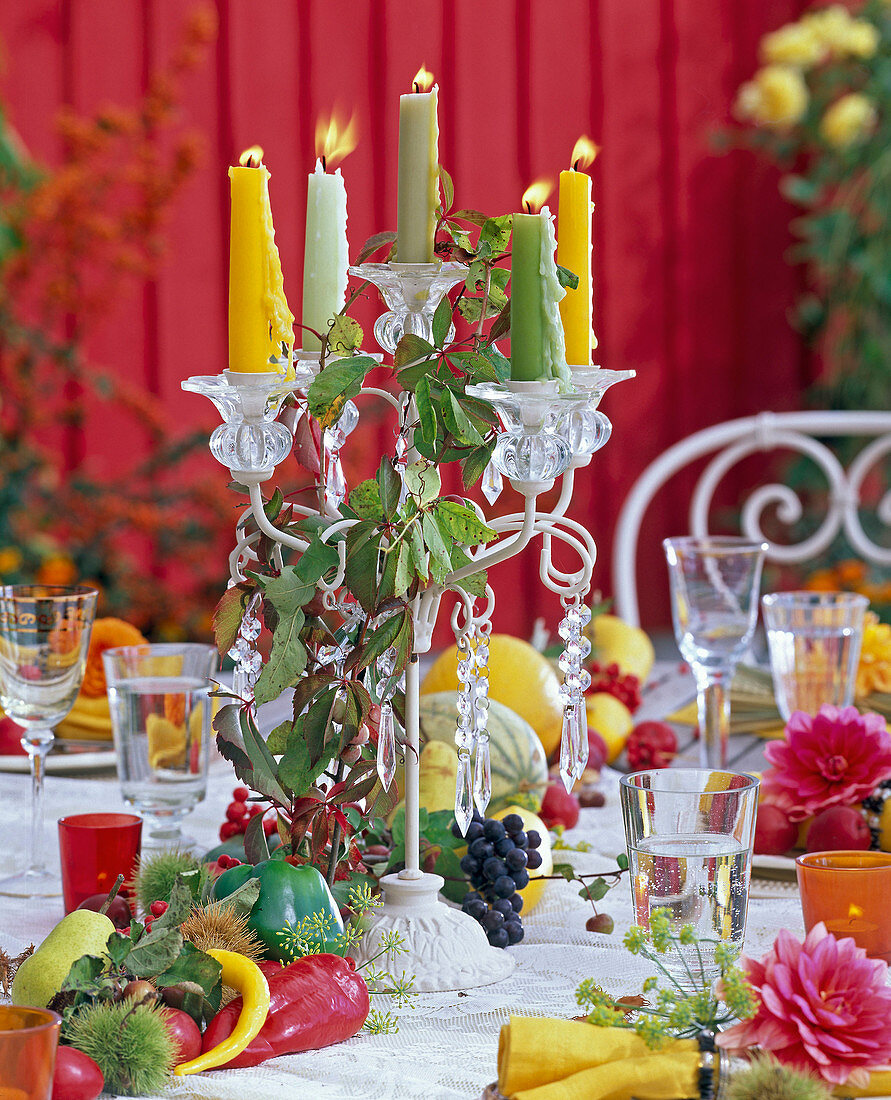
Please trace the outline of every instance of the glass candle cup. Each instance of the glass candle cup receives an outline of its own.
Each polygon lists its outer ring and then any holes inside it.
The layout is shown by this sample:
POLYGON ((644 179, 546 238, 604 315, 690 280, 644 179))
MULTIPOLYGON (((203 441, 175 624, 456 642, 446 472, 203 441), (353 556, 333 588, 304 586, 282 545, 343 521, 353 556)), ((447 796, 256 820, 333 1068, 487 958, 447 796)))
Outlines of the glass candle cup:
POLYGON ((741 948, 744 936, 759 781, 752 776, 724 771, 679 768, 638 772, 621 777, 620 790, 636 924, 648 929, 653 911, 665 910, 676 933, 685 925, 692 925, 698 942, 675 948, 662 957, 663 965, 684 988, 691 989, 718 976, 719 968, 715 960, 716 942, 727 942, 741 948))
POLYGON ((839 938, 850 937, 871 957, 891 962, 891 908, 888 900, 891 895, 891 854, 877 851, 840 851, 804 854, 796 859, 796 869, 805 927, 807 931, 822 920, 828 931, 839 938))
POLYGON ((141 844, 142 820, 139 816, 120 813, 89 813, 64 817, 58 821, 63 896, 66 914, 75 909, 89 896, 110 892, 119 874, 123 874, 125 884, 131 881, 141 844))
POLYGON ((812 715, 817 713, 822 705, 849 706, 853 700, 862 636, 864 616, 869 601, 865 596, 847 592, 801 592, 769 593, 762 600, 776 701, 783 719, 788 722, 793 712, 800 710, 812 715))
POLYGON ((211 725, 210 678, 216 669, 218 654, 214 646, 194 643, 156 644, 109 649, 103 654, 122 797, 142 814, 143 822, 142 848, 190 844, 181 831, 181 820, 206 794, 211 725))
POLYGON ((12 1005, 0 1005, 0 1097, 12 1100, 50 1100, 61 1019, 59 1015, 47 1009, 12 1005))

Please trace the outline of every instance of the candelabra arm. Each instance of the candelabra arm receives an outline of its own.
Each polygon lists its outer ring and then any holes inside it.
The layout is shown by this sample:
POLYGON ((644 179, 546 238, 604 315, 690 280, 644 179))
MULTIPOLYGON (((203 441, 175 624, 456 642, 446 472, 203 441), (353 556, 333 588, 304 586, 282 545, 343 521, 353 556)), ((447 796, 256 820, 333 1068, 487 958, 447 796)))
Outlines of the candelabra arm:
POLYGON ((562 478, 560 495, 556 504, 551 513, 555 518, 561 518, 565 516, 570 504, 574 490, 575 472, 575 467, 571 464, 562 478))
POLYGON ((260 531, 278 544, 287 546, 298 551, 303 552, 307 549, 309 544, 304 540, 288 534, 275 527, 267 518, 264 510, 262 496, 258 482, 254 481, 249 486, 251 508, 254 519, 260 531))
POLYGON ((420 684, 418 655, 413 653, 405 669, 405 740, 404 763, 405 801, 405 869, 398 874, 401 879, 416 879, 422 877, 419 854, 419 759, 420 747, 419 688, 420 684))
POLYGON ((401 413, 401 403, 398 397, 386 390, 380 388, 363 386, 360 391, 360 395, 376 396, 386 401, 395 409, 397 413, 401 413))
POLYGON ((468 565, 457 570, 448 577, 443 586, 448 587, 468 576, 497 564, 514 556, 527 546, 535 533, 536 509, 536 495, 526 496, 523 520, 517 535, 508 541, 498 544, 490 551, 483 551, 468 565))

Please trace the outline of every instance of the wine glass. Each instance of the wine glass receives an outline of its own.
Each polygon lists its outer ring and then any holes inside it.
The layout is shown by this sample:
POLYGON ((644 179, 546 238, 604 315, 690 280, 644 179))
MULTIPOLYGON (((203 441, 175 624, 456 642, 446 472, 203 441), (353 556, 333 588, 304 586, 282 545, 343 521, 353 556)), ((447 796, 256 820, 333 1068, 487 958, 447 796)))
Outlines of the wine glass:
POLYGON ((669 567, 674 631, 680 652, 693 671, 697 686, 700 767, 723 768, 726 760, 730 713, 730 683, 736 665, 751 641, 757 620, 760 577, 767 544, 740 537, 707 537, 666 538, 663 543, 669 567))
POLYGON ((77 697, 83 677, 98 592, 85 586, 34 585, 0 586, 0 706, 24 731, 20 742, 28 754, 32 779, 30 853, 29 867, 23 872, 0 880, 0 894, 24 897, 48 897, 61 895, 59 874, 46 869, 43 832, 44 815, 43 798, 45 761, 54 741, 53 727, 68 715, 77 697))

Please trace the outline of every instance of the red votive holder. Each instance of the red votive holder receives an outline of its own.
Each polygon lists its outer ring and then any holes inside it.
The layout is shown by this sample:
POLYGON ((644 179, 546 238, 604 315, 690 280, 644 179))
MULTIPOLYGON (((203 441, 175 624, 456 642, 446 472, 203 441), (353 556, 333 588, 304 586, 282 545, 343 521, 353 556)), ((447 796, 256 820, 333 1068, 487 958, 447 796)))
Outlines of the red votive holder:
POLYGON ((58 821, 63 896, 66 913, 73 911, 85 899, 96 894, 107 894, 113 886, 119 874, 123 874, 125 883, 130 881, 140 849, 142 824, 140 816, 120 813, 90 813, 66 816, 58 821))
POLYGON ((12 1100, 51 1100, 53 1077, 61 1018, 58 1014, 47 1009, 17 1006, 0 1005, 0 1098, 12 1100))
POLYGON ((859 851, 844 850, 807 854, 797 857, 796 868, 805 927, 808 931, 821 920, 836 938, 851 938, 871 957, 891 961, 891 854, 877 851, 859 851))

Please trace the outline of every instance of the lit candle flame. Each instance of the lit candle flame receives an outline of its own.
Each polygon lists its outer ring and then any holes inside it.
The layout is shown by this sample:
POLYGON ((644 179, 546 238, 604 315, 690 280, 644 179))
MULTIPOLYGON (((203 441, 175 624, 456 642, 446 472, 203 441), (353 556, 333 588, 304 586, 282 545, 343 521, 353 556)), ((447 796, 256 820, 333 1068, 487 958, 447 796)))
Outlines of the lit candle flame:
POLYGON ((529 185, 523 194, 522 199, 523 208, 530 213, 539 212, 553 189, 553 179, 542 178, 529 185))
POLYGON ((572 151, 570 162, 574 169, 585 168, 591 165, 599 151, 600 147, 584 134, 576 142, 572 151))
POLYGON ((427 92, 432 88, 434 81, 434 74, 426 69, 423 64, 414 77, 412 83, 415 92, 427 92))
POLYGON ((849 919, 851 920, 863 917, 863 909, 854 903, 849 903, 849 919))
POLYGON ((335 113, 328 119, 320 116, 316 123, 315 138, 315 148, 316 156, 321 158, 326 168, 342 160, 354 150, 358 143, 358 130, 355 115, 345 122, 335 113))
POLYGON ((239 165, 243 167, 259 167, 262 163, 264 152, 260 146, 255 145, 242 152, 239 158, 239 165))

